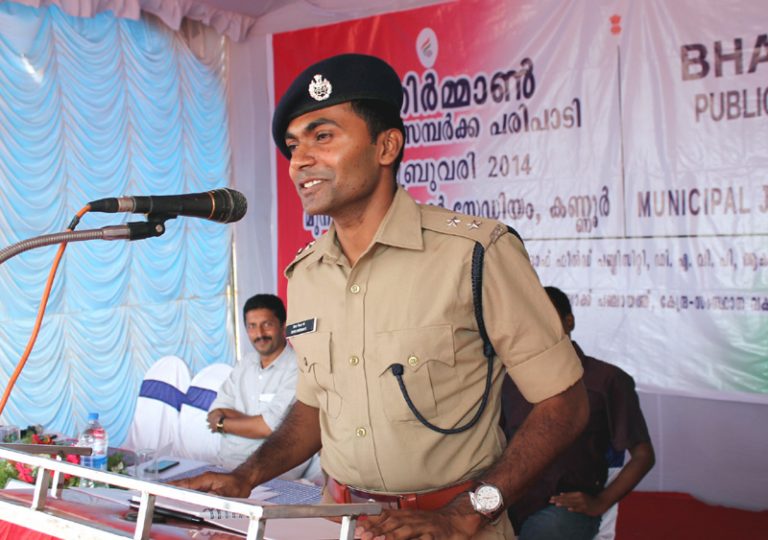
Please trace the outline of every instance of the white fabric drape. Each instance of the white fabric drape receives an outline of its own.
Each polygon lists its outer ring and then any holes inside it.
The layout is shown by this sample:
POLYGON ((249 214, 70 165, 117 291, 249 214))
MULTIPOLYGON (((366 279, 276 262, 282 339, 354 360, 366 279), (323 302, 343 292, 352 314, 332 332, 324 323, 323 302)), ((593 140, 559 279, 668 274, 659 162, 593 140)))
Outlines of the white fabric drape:
MULTIPOLYGON (((55 7, 38 9, 2 2, 0 12, 0 243, 3 247, 34 236, 64 230, 77 210, 93 199, 124 195, 158 195, 205 191, 230 184, 230 156, 224 86, 219 75, 221 69, 201 65, 179 36, 157 23, 119 19, 106 12, 89 19, 71 17, 55 7)), ((203 220, 185 218, 167 221, 165 236, 137 242, 83 242, 69 245, 57 276, 40 336, 2 417, 2 422, 20 425, 39 423, 61 432, 74 433, 91 410, 99 413, 114 442, 124 439, 144 372, 159 357, 171 354, 185 358, 193 373, 210 363, 234 361, 231 288, 231 227, 203 220)), ((55 249, 51 247, 26 252, 0 266, 0 383, 4 387, 27 342, 55 249)), ((135 215, 85 214, 80 230, 145 219, 135 215)))
MULTIPOLYGON (((183 17, 198 21, 212 27, 219 33, 237 41, 243 40, 255 22, 253 17, 217 8, 208 4, 193 0, 17 0, 20 3, 35 7, 57 6, 67 14, 80 17, 91 17, 109 10, 115 17, 138 20, 142 11, 156 15, 168 26, 175 30, 179 30, 183 17)), ((257 3, 264 5, 264 10, 269 9, 274 0, 257 3)))

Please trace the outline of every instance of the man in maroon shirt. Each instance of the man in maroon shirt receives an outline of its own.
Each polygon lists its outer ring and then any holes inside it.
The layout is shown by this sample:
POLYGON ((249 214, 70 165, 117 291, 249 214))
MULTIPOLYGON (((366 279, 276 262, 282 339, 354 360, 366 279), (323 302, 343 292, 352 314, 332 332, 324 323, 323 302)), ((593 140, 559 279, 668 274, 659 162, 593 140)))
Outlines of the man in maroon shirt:
MULTIPOLYGON (((618 367, 585 355, 574 341, 574 346, 582 362, 590 407, 590 417, 586 428, 576 441, 547 468, 521 499, 510 507, 509 512, 519 540, 571 540, 592 539, 598 532, 601 515, 635 487, 653 466, 655 457, 632 377, 618 367), (628 449, 630 459, 612 482, 607 485, 608 457, 612 451, 622 453, 628 449)), ((532 406, 522 396, 509 377, 505 377, 502 393, 502 403, 505 433, 509 439, 526 417, 532 406)), ((565 332, 569 335, 576 324, 568 297, 556 287, 544 287, 561 317, 565 332)))

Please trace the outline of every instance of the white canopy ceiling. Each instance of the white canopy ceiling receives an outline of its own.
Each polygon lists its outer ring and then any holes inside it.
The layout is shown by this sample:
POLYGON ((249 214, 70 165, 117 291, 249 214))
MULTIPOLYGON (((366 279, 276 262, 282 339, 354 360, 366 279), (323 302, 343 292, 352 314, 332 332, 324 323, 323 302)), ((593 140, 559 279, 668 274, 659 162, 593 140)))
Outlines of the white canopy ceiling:
POLYGON ((117 16, 136 20, 142 10, 157 16, 172 28, 178 29, 184 17, 208 24, 235 41, 244 41, 248 35, 260 35, 331 23, 443 2, 448 0, 338 0, 14 0, 19 3, 35 7, 56 5, 70 15, 89 17, 104 11, 111 11, 117 16))
POLYGON ((396 11, 443 2, 447 0, 366 0, 362 2, 357 0, 197 0, 192 3, 202 3, 220 10, 241 14, 255 20, 253 32, 261 34, 290 30, 308 26, 333 23, 342 20, 366 17, 380 13, 396 11))

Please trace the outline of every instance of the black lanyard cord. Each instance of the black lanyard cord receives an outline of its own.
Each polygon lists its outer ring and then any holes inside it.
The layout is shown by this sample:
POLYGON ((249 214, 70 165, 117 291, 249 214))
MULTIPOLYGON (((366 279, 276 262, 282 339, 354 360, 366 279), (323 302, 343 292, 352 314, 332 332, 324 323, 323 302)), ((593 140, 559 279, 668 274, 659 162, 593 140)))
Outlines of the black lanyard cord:
POLYGON ((491 356, 487 362, 488 367, 487 370, 485 390, 478 409, 472 419, 462 426, 449 429, 441 428, 431 423, 421 414, 413 403, 406 388, 402 377, 404 369, 403 364, 392 364, 389 367, 396 378, 402 394, 410 410, 425 427, 442 434, 455 434, 463 432, 474 426, 480 418, 486 407, 491 388, 493 359, 491 356))
POLYGON ((474 311, 478 326, 478 330, 483 341, 483 349, 487 362, 487 369, 485 389, 478 409, 472 419, 462 426, 449 429, 441 428, 429 422, 418 410, 413 403, 405 386, 403 379, 404 368, 402 364, 393 364, 388 367, 396 378, 403 397, 412 413, 425 427, 442 434, 456 434, 466 431, 475 425, 486 408, 492 385, 493 362, 495 351, 489 339, 484 325, 482 303, 482 273, 484 253, 484 248, 476 242, 473 252, 471 272, 471 282, 473 298, 474 311))

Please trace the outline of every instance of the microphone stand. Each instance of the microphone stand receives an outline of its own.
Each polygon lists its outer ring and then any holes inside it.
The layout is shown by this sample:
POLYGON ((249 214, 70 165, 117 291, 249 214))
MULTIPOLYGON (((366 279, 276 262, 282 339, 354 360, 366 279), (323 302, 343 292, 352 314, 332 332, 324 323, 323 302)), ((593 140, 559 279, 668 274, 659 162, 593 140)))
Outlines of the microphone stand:
POLYGON ((160 236, 166 231, 164 223, 168 218, 177 217, 164 214, 147 214, 147 222, 131 222, 126 224, 81 231, 67 231, 43 235, 22 241, 0 250, 0 264, 20 253, 37 248, 60 243, 92 240, 96 239, 109 240, 137 240, 160 236))

